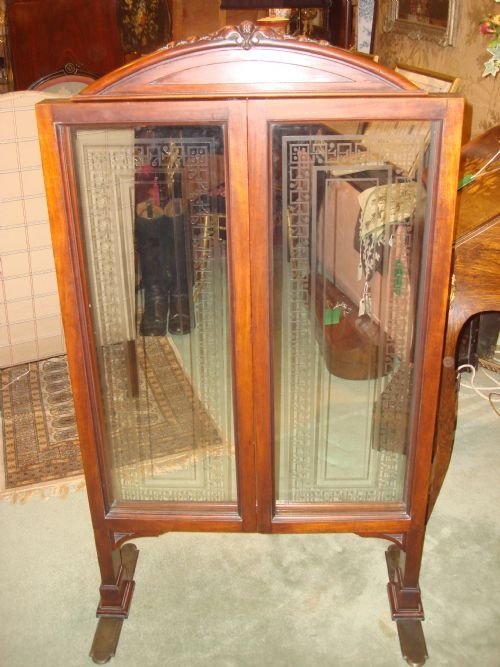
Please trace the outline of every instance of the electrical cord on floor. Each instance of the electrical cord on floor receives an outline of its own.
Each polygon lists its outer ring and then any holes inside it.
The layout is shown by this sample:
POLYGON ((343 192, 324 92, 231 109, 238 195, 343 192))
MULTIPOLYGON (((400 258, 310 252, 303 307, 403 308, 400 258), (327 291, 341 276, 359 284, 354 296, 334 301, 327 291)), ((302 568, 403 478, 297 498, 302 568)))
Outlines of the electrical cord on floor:
POLYGON ((465 370, 470 371, 472 375, 470 384, 466 383, 462 376, 460 379, 460 387, 463 388, 472 390, 482 398, 488 401, 496 414, 500 417, 500 412, 496 406, 500 404, 500 382, 490 374, 486 370, 482 369, 482 373, 494 384, 491 386, 478 386, 475 384, 476 376, 476 370, 474 366, 470 364, 464 364, 458 367, 457 372, 459 374, 465 370))

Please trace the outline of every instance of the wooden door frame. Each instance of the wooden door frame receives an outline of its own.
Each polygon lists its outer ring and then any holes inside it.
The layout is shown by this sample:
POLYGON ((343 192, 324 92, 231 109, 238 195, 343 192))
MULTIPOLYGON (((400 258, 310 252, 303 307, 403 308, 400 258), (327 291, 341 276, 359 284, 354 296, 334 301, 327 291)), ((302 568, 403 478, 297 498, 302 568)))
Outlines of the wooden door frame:
POLYGON ((134 101, 123 105, 124 115, 117 113, 116 103, 103 101, 74 104, 63 101, 41 103, 37 109, 46 183, 47 195, 71 379, 75 396, 75 406, 90 505, 94 524, 99 529, 119 535, 156 535, 170 530, 255 531, 256 525, 255 466, 253 428, 252 388, 248 382, 252 367, 252 354, 248 241, 248 225, 247 162, 240 159, 239 145, 246 140, 246 107, 242 100, 207 100, 203 106, 187 101, 134 101), (100 389, 90 311, 81 304, 89 304, 88 287, 85 275, 78 194, 75 189, 76 178, 70 132, 75 126, 86 129, 125 128, 140 125, 185 124, 202 122, 221 123, 226 127, 226 180, 230 173, 233 192, 228 198, 229 216, 239 224, 229 225, 228 244, 232 250, 228 252, 229 305, 231 314, 232 364, 236 462, 237 466, 238 508, 232 503, 158 503, 153 509, 150 503, 113 502, 104 443, 104 423, 101 411, 100 389), (96 460, 100 469, 96 473, 96 460))
MULTIPOLYGON (((311 120, 356 118, 362 120, 408 118, 405 96, 369 96, 370 106, 363 96, 329 96, 320 97, 265 100, 207 100, 202 113, 193 109, 193 103, 181 101, 128 102, 124 119, 117 118, 114 102, 56 103, 39 105, 41 137, 45 145, 45 172, 59 175, 47 182, 51 219, 69 222, 66 231, 53 224, 53 234, 63 310, 66 314, 66 331, 71 377, 76 388, 76 411, 82 429, 83 457, 94 514, 105 518, 107 527, 119 533, 144 531, 145 522, 152 534, 172 530, 236 530, 269 532, 352 531, 367 533, 401 534, 409 531, 413 520, 419 521, 427 501, 421 494, 427 488, 437 392, 436 371, 438 367, 445 319, 447 282, 449 274, 451 237, 448 198, 434 196, 435 235, 446 235, 450 241, 438 244, 442 251, 433 255, 426 284, 424 312, 429 305, 429 318, 419 324, 422 362, 418 376, 424 379, 425 392, 417 400, 420 417, 412 435, 420 441, 415 475, 408 479, 407 509, 368 513, 356 506, 346 507, 340 512, 319 512, 305 505, 279 517, 274 502, 274 458, 272 447, 271 321, 266 304, 270 303, 270 198, 261 183, 268 183, 270 164, 266 146, 255 139, 267 132, 267 119, 292 122, 301 114, 311 120), (225 507, 208 507, 200 512, 195 505, 166 510, 156 509, 153 515, 145 505, 110 502, 109 483, 104 474, 97 480, 92 470, 95 459, 103 462, 102 415, 98 414, 98 383, 89 312, 74 305, 88 302, 85 282, 72 277, 72 267, 76 265, 83 276, 82 247, 76 231, 79 212, 72 187, 69 137, 51 130, 55 126, 123 127, 136 123, 162 124, 167 114, 169 122, 200 122, 209 110, 211 122, 228 122, 228 171, 231 175, 230 217, 239 224, 230 225, 230 303, 233 326, 233 374, 236 402, 235 431, 241 435, 237 450, 241 521, 225 507), (248 163, 231 146, 239 146, 248 129, 248 163), (431 284, 443 286, 442 294, 429 295, 431 284), (58 147, 66 159, 66 165, 56 163, 58 147), (249 201, 252 205, 252 223, 249 216, 249 201), (94 369, 88 378, 84 368, 94 369), (88 381, 90 390, 83 390, 88 381)), ((456 133, 456 120, 462 101, 425 97, 414 107, 413 118, 439 121, 443 128, 438 148, 440 169, 434 184, 450 182, 455 166, 449 159, 456 133)))
POLYGON ((259 530, 265 532, 356 532, 369 535, 400 535, 402 544, 403 536, 414 532, 415 525, 423 528, 417 541, 423 541, 428 488, 445 324, 451 261, 454 198, 452 189, 458 165, 458 158, 453 148, 460 139, 462 100, 427 96, 415 102, 409 119, 407 98, 393 95, 367 98, 336 96, 287 100, 248 100, 249 145, 249 180, 250 198, 254 206, 251 224, 252 304, 255 354, 254 359, 255 411, 259 418, 256 424, 256 445, 259 530), (270 207, 271 161, 269 142, 263 142, 261 138, 268 135, 270 122, 297 122, 297 118, 313 122, 329 120, 434 120, 439 133, 435 146, 435 164, 440 166, 433 176, 429 215, 428 237, 424 242, 434 250, 429 252, 423 267, 418 321, 415 378, 410 445, 408 458, 405 503, 402 507, 346 505, 337 509, 297 503, 290 511, 277 511, 274 487, 273 409, 272 380, 272 328, 270 315, 272 302, 271 215, 270 207), (263 192, 262 183, 268 184, 263 192))

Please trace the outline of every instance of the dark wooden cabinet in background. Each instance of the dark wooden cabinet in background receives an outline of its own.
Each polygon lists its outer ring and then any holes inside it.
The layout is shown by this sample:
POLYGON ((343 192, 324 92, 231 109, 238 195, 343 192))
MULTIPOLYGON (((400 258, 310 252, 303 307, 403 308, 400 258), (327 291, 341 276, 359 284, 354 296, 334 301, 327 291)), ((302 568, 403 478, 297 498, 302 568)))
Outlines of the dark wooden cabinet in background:
POLYGON ((129 612, 137 551, 128 540, 177 530, 281 533, 346 532, 388 539, 389 599, 404 655, 412 665, 424 664, 426 652, 421 626, 423 611, 419 585, 446 314, 463 101, 451 96, 433 96, 416 89, 400 76, 361 57, 305 39, 295 40, 247 22, 198 40, 189 40, 134 62, 91 85, 70 101, 45 102, 37 106, 42 152, 71 378, 101 576, 98 628, 91 655, 100 663, 114 654, 122 622, 129 612))
MULTIPOLYGON (((22 90, 30 87, 41 79, 70 66, 72 72, 76 68, 95 77, 99 77, 144 54, 149 53, 170 41, 173 29, 172 20, 174 13, 179 25, 174 26, 177 33, 191 34, 192 30, 180 20, 182 12, 172 12, 169 0, 151 0, 147 2, 119 0, 7 0, 6 21, 8 26, 11 64, 15 90, 22 90)), ((316 6, 324 12, 322 36, 336 46, 350 48, 353 44, 353 13, 352 0, 318 0, 316 6)), ((234 6, 249 8, 253 3, 231 3, 234 6)), ((199 2, 201 14, 205 3, 199 2)), ((266 6, 261 1, 258 6, 266 6)))
POLYGON ((42 77, 63 68, 66 63, 71 63, 97 76, 102 76, 125 63, 125 55, 121 46, 116 14, 116 0, 7 0, 7 15, 14 85, 16 90, 25 89, 42 77))
POLYGON ((137 56, 151 51, 169 41, 171 33, 171 21, 168 0, 153 0, 143 3, 135 1, 127 3, 116 0, 7 0, 6 12, 14 86, 16 90, 26 89, 43 77, 64 69, 69 64, 98 77, 110 72, 137 56))

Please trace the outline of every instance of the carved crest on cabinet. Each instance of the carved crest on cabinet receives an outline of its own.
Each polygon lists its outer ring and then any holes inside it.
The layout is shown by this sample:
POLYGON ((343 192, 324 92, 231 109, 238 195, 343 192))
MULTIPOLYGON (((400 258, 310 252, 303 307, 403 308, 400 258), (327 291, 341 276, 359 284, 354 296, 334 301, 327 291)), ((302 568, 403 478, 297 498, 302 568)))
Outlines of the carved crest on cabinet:
POLYGON ((163 49, 170 49, 205 41, 212 42, 227 42, 237 46, 241 46, 244 50, 248 50, 255 46, 259 45, 264 41, 272 40, 309 42, 325 46, 329 46, 329 42, 325 40, 314 40, 305 36, 293 36, 271 27, 263 28, 255 24, 251 21, 247 20, 236 26, 226 26, 212 33, 201 37, 195 36, 180 41, 172 42, 166 45, 163 49))

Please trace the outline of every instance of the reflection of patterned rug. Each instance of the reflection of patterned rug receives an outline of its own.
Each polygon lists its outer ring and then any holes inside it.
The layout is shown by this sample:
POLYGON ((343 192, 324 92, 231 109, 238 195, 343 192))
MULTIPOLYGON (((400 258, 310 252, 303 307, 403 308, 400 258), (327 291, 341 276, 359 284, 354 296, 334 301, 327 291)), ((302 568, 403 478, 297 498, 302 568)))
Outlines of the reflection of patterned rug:
POLYGON ((113 396, 105 397, 104 402, 110 419, 115 465, 122 466, 142 462, 157 462, 166 458, 166 464, 184 462, 199 449, 210 446, 212 451, 222 446, 221 437, 213 421, 198 399, 168 340, 163 337, 146 337, 138 339, 135 351, 138 374, 138 392, 135 398, 131 390, 126 354, 122 345, 109 345, 103 353, 103 364, 106 376, 113 387, 113 396))
MULTIPOLYGON (((0 370, 1 393, 0 407, 3 424, 3 460, 5 481, 0 479, 0 497, 23 498, 46 489, 67 491, 70 487, 83 487, 81 459, 66 357, 59 357, 0 370)), ((142 432, 129 433, 131 445, 116 453, 121 465, 139 460, 159 460, 176 466, 192 453, 194 435, 196 430, 198 444, 221 445, 220 437, 214 424, 193 393, 190 384, 166 338, 146 338, 138 341, 137 354, 141 398, 136 403, 138 414, 142 412, 148 433, 142 432), (147 376, 147 391, 145 391, 145 376, 147 376)))

